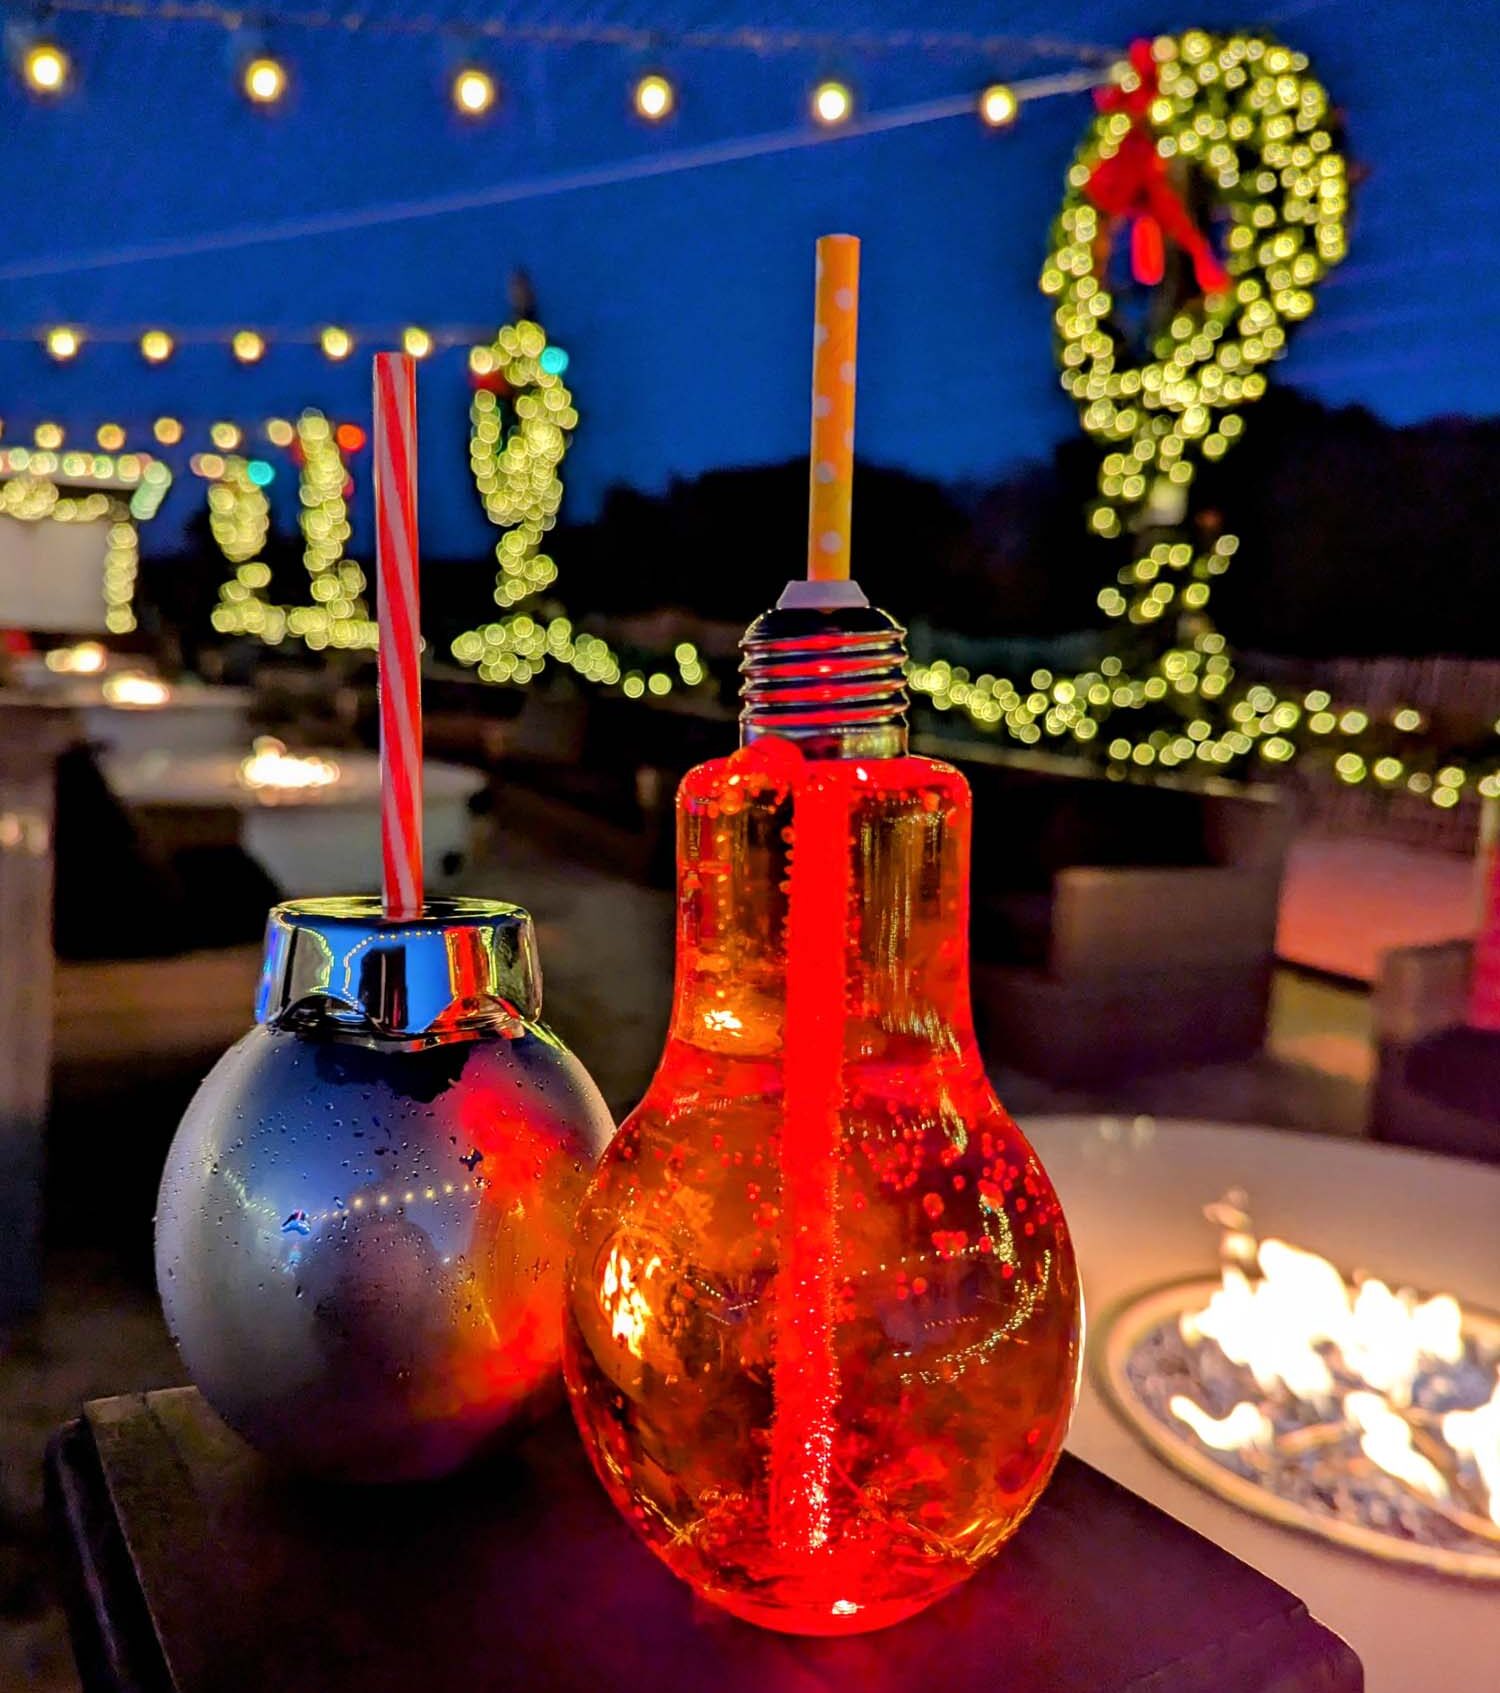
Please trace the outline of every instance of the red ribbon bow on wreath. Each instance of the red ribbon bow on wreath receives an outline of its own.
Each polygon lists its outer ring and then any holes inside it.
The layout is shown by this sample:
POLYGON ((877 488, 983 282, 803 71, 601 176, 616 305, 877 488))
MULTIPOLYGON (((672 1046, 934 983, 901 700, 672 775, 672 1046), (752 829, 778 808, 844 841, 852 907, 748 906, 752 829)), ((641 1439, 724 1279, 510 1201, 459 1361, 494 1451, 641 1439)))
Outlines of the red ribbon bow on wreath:
POLYGON ((1229 286, 1229 276, 1168 177, 1166 163, 1158 151, 1149 124, 1149 110, 1158 93, 1157 70, 1149 40, 1136 40, 1129 49, 1129 61, 1139 85, 1128 91, 1117 86, 1096 90, 1095 99, 1099 111, 1122 111, 1131 118, 1131 127, 1112 156, 1097 161, 1083 190, 1095 206, 1109 218, 1131 218, 1131 267, 1134 278, 1146 286, 1160 283, 1164 274, 1166 237, 1189 254, 1199 288, 1205 293, 1226 291, 1229 286))

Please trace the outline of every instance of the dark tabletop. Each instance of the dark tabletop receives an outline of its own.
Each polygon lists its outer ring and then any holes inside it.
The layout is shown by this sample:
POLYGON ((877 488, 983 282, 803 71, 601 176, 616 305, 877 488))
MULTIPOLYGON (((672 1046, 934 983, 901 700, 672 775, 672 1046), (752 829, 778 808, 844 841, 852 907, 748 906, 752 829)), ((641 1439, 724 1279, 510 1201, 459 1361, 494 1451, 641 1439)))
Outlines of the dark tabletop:
POLYGON ((92 1402, 52 1443, 47 1479, 81 1668, 89 1693, 692 1693, 1310 1693, 1360 1693, 1363 1674, 1351 1649, 1312 1619, 1297 1598, 1078 1460, 1065 1455, 1044 1498, 1012 1543, 965 1586, 918 1617, 891 1630, 839 1640, 800 1640, 756 1630, 700 1602, 639 1545, 605 1499, 565 1418, 552 1420, 509 1455, 439 1485, 356 1492, 278 1478, 212 1415, 192 1388, 92 1402))

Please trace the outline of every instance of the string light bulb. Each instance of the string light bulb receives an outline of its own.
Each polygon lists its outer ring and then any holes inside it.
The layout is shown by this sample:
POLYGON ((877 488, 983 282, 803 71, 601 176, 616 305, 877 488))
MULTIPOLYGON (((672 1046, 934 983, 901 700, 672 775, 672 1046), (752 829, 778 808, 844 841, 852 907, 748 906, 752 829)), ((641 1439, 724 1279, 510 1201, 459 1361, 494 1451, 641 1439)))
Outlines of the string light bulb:
POLYGON ((250 60, 244 70, 242 84, 245 95, 255 105, 273 105, 279 102, 285 94, 287 83, 287 73, 280 61, 266 54, 250 60))
POLYGON ((96 432, 96 439, 99 446, 106 451, 115 452, 123 448, 126 438, 124 429, 116 423, 108 422, 100 425, 96 432))
POLYGON ((266 436, 271 443, 279 447, 288 447, 295 437, 295 428, 289 420, 282 418, 271 418, 265 426, 266 436))
POLYGON ((330 325, 321 330, 320 343, 322 351, 329 360, 340 361, 347 357, 353 349, 353 339, 347 330, 335 325, 330 325))
POLYGON ((38 42, 28 48, 23 59, 23 76, 28 87, 36 94, 55 95, 65 91, 71 76, 71 61, 66 52, 53 42, 38 42))
POLYGON ((181 441, 183 433, 182 423, 177 418, 166 415, 156 418, 153 428, 154 437, 161 445, 176 445, 181 441))
POLYGON ((482 68, 471 65, 462 68, 456 73, 452 85, 453 104, 462 114, 472 117, 483 116, 496 104, 497 88, 494 78, 482 68))
POLYGON ((814 118, 823 125, 832 127, 844 123, 851 115, 853 104, 852 93, 846 84, 835 80, 828 80, 819 84, 813 93, 811 107, 814 118))
POLYGON ((979 109, 982 121, 990 128, 1003 128, 1013 123, 1018 115, 1019 103, 1014 90, 1007 85, 996 83, 987 87, 981 95, 979 109))
POLYGON ((67 326, 57 326, 48 330, 45 337, 45 347, 49 356, 58 362, 67 362, 74 358, 82 345, 82 335, 74 328, 67 326))
POLYGON ((651 73, 641 77, 636 83, 633 98, 634 107, 638 115, 649 122, 660 122, 667 118, 675 108, 676 92, 672 82, 665 76, 659 73, 651 73))
POLYGON ((258 363, 264 355, 266 348, 265 340, 257 331, 242 329, 234 334, 231 345, 234 357, 239 363, 248 365, 258 363))
POLYGON ((139 342, 140 355, 150 364, 160 364, 166 362, 172 355, 175 344, 172 336, 164 330, 152 329, 143 333, 139 342))
POLYGON ((212 424, 210 431, 210 437, 215 447, 225 451, 231 451, 240 445, 242 438, 242 430, 230 421, 220 421, 212 424))
POLYGON ((54 451, 62 447, 65 437, 65 432, 62 426, 54 422, 44 421, 37 426, 34 432, 34 441, 37 446, 48 451, 54 451))
POLYGON ((433 348, 432 337, 427 331, 419 326, 411 325, 404 329, 402 335, 402 348, 410 356, 417 359, 427 358, 433 348))

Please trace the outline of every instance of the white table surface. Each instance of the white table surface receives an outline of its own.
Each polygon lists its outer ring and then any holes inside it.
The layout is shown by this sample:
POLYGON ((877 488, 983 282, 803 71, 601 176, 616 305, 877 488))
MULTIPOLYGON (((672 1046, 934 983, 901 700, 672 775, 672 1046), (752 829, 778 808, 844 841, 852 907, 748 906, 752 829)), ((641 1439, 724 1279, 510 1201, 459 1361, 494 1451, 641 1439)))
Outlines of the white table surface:
MULTIPOLYGON (((338 764, 338 781, 322 786, 302 788, 250 787, 240 780, 241 761, 252 749, 247 743, 231 751, 177 755, 165 750, 129 757, 106 757, 104 771, 115 794, 126 803, 160 808, 224 806, 243 811, 283 808, 379 810, 379 755, 363 751, 310 749, 313 754, 338 764)), ((428 759, 422 768, 425 801, 463 803, 486 786, 487 777, 476 769, 428 759)))
MULTIPOLYGON (((117 797, 130 806, 163 810, 221 808, 239 813, 241 845, 280 888, 297 897, 374 891, 380 882, 379 758, 370 752, 333 751, 321 754, 338 762, 340 779, 325 786, 299 789, 249 788, 238 777, 246 748, 227 753, 178 756, 157 752, 131 759, 110 756, 103 761, 105 775, 117 797)), ((471 843, 470 800, 486 786, 488 778, 477 769, 428 760, 424 767, 424 837, 427 885, 434 892, 444 885, 444 860, 467 854, 471 843)))
POLYGON ((1078 1251, 1090 1330, 1084 1387, 1067 1446, 1078 1455, 1295 1592, 1318 1618, 1348 1640, 1364 1661, 1368 1693, 1489 1693, 1500 1688, 1500 1585, 1462 1582, 1382 1563, 1249 1515, 1180 1476, 1152 1454, 1109 1407, 1095 1381, 1095 1361, 1111 1309, 1144 1289, 1195 1274, 1217 1275, 1218 1231, 1202 1216, 1203 1206, 1237 1185, 1247 1191, 1257 1234, 1278 1236, 1327 1256, 1347 1273, 1358 1269, 1429 1292, 1450 1291, 1467 1303, 1500 1312, 1500 1169, 1355 1141, 1251 1127, 1119 1118, 1035 1117, 1021 1123, 1057 1187, 1078 1251))

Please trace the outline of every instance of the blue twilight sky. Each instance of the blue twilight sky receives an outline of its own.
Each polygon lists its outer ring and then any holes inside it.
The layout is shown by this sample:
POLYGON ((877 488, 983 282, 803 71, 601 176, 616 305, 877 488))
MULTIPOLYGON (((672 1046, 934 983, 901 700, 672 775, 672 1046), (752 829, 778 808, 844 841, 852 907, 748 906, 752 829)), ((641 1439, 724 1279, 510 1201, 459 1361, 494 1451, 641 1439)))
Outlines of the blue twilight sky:
MULTIPOLYGON (((1197 0, 1185 13, 1111 0, 845 4, 623 0, 506 6, 508 23, 661 29, 663 48, 497 41, 474 48, 503 81, 503 106, 487 123, 461 123, 444 98, 461 38, 297 27, 287 20, 313 0, 271 0, 271 41, 292 70, 293 97, 276 112, 252 111, 236 93, 233 68, 246 43, 215 23, 138 21, 62 13, 52 30, 76 58, 76 89, 46 105, 4 81, 5 191, 0 275, 0 413, 14 442, 47 417, 89 442, 99 421, 122 421, 143 442, 153 415, 179 414, 199 443, 213 418, 252 422, 314 403, 343 419, 368 412, 368 360, 332 367, 310 346, 276 345, 277 332, 316 325, 501 322, 510 267, 530 270, 549 332, 569 350, 582 427, 565 467, 570 512, 585 517, 611 482, 654 488, 715 466, 775 461, 806 449, 811 242, 823 230, 849 229, 865 239, 859 437, 861 456, 942 478, 986 478, 1044 453, 1075 424, 1051 366, 1047 306, 1034 285, 1063 173, 1089 109, 1083 93, 1028 104, 1015 130, 996 136, 966 117, 635 182, 300 240, 4 281, 19 268, 247 226, 488 188, 804 126, 808 88, 830 70, 847 78, 868 114, 1077 64, 1069 48, 1109 48, 1157 28, 1246 22, 1243 5, 1197 0), (253 324, 273 342, 262 368, 237 368, 223 345, 183 347, 167 367, 146 369, 131 345, 89 344, 71 367, 54 368, 36 347, 37 328, 59 320, 103 332, 158 323, 181 333, 253 324), (993 52, 821 45, 756 53, 671 43, 676 32, 762 26, 879 36, 914 24, 929 32, 1047 38, 993 52), (682 87, 674 121, 650 130, 629 113, 628 84, 650 62, 669 68, 682 87)), ((1280 374, 1331 403, 1362 402, 1394 421, 1500 410, 1500 195, 1496 188, 1500 6, 1481 0, 1273 0, 1257 20, 1305 50, 1347 117, 1351 152, 1369 173, 1357 196, 1351 257, 1326 287, 1280 374)), ((465 356, 458 348, 431 360, 421 375, 424 542, 432 553, 476 552, 490 540, 467 476, 465 356)), ((479 0, 425 0, 423 15, 470 25, 500 10, 479 0)), ((200 495, 184 480, 157 522, 160 546, 200 495)), ((398 0, 365 0, 370 20, 410 17, 398 0)), ((368 475, 360 476, 357 541, 368 536, 368 475)))

